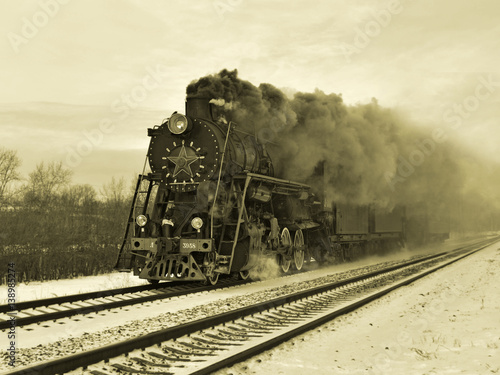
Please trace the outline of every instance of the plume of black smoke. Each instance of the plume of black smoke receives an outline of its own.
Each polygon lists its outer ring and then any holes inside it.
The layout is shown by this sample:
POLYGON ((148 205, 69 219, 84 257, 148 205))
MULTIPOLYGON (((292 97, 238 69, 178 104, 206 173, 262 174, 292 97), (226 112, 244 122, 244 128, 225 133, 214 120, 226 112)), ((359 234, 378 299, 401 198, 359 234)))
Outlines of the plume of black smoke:
POLYGON ((296 122, 295 115, 290 106, 290 102, 280 90, 269 84, 262 84, 258 87, 237 77, 237 70, 229 71, 224 69, 220 73, 203 77, 187 86, 187 97, 205 98, 218 100, 223 99, 226 118, 235 122, 239 129, 256 135, 265 134, 268 130, 279 132, 287 126, 293 126, 296 122), (227 106, 228 102, 232 105, 227 106))
POLYGON ((191 83, 187 88, 187 97, 204 97, 224 100, 227 117, 236 122, 238 128, 256 135, 261 142, 265 144, 272 157, 277 177, 309 183, 318 191, 326 190, 327 197, 338 202, 361 204, 375 204, 380 207, 390 208, 398 204, 408 205, 425 203, 435 210, 449 212, 463 196, 469 176, 462 162, 463 156, 450 143, 430 144, 430 132, 420 127, 413 126, 398 114, 381 107, 374 98, 371 103, 349 106, 344 103, 341 95, 325 93, 317 90, 313 93, 297 93, 290 99, 277 88, 269 84, 262 84, 258 87, 238 78, 237 71, 223 70, 219 73, 205 77, 191 83), (324 177, 317 174, 318 166, 323 166, 324 177), (412 155, 418 155, 411 165, 407 159, 412 155))
POLYGON ((429 136, 423 131, 407 125, 400 117, 387 109, 381 108, 375 99, 369 104, 346 106, 339 95, 317 91, 312 94, 297 93, 292 101, 292 107, 298 118, 297 124, 281 135, 278 150, 275 155, 284 178, 313 181, 317 178, 313 168, 324 161, 324 180, 318 182, 323 184, 330 198, 344 203, 373 204, 383 207, 390 207, 402 203, 407 204, 428 201, 432 198, 429 194, 440 196, 445 192, 449 194, 452 186, 461 186, 460 174, 455 173, 457 168, 450 149, 445 146, 435 147, 430 154, 425 156, 420 165, 404 178, 398 175, 401 161, 415 150, 422 153, 417 147, 429 136), (400 178, 393 182, 394 176, 400 178))

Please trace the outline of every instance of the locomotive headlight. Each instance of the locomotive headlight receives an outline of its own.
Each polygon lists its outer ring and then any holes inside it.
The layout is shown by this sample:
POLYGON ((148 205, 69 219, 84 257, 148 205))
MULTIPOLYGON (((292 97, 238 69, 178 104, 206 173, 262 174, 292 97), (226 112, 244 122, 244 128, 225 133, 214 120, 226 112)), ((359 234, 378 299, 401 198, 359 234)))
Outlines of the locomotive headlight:
POLYGON ((183 115, 178 113, 174 113, 170 118, 168 121, 168 127, 171 133, 176 134, 181 134, 187 130, 189 125, 189 121, 187 117, 183 115))
POLYGON ((200 217, 196 217, 192 219, 191 224, 194 229, 199 230, 203 225, 203 221, 200 217))
POLYGON ((137 215, 136 221, 137 225, 141 226, 139 227, 144 227, 146 225, 147 221, 147 217, 144 215, 139 215, 138 217, 137 215))

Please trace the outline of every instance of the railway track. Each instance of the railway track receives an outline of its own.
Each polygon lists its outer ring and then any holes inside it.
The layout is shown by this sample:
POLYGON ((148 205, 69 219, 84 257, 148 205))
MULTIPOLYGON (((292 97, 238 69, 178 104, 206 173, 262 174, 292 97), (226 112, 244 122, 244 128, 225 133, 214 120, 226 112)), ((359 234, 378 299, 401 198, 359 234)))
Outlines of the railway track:
MULTIPOLYGON (((16 303, 16 326, 20 327, 72 317, 78 315, 86 315, 103 311, 170 298, 240 285, 246 281, 229 278, 220 280, 216 286, 209 285, 205 286, 188 282, 164 283, 152 285, 145 285, 113 289, 56 297, 20 302, 16 303)), ((12 312, 11 305, 5 304, 0 306, 0 330, 10 329, 11 316, 7 314, 12 312)))
MULTIPOLYGON (((164 283, 156 285, 145 285, 78 294, 44 299, 16 303, 16 323, 18 327, 80 315, 84 315, 117 308, 190 294, 229 287, 242 284, 247 281, 231 279, 222 280, 215 286, 209 285, 205 286, 191 283, 164 283)), ((10 328, 10 316, 6 313, 11 312, 10 305, 0 305, 0 330, 10 328)))
POLYGON ((11 374, 37 373, 42 374, 67 373, 74 370, 97 375, 120 373, 167 374, 208 374, 235 363, 240 362, 327 322, 336 317, 354 310, 392 291, 472 254, 499 240, 495 238, 450 252, 442 253, 419 259, 307 290, 170 328, 122 342, 11 372, 11 374))

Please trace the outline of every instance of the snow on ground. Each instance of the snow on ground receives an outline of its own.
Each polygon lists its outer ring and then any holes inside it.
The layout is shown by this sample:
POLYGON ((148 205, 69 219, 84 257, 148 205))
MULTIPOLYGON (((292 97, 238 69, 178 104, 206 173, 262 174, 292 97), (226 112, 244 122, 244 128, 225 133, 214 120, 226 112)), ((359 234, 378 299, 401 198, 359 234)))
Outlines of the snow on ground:
POLYGON ((217 375, 242 374, 274 374, 301 375, 306 373, 325 374, 485 374, 500 373, 500 298, 498 290, 500 283, 500 242, 408 286, 397 290, 374 302, 352 313, 348 314, 247 361, 224 370, 218 371, 217 375))
MULTIPOLYGON (((117 273, 112 273, 95 276, 84 276, 72 279, 65 279, 45 281, 39 281, 24 283, 16 284, 16 301, 19 302, 82 293, 110 289, 126 287, 147 284, 147 280, 142 280, 130 273, 117 273)), ((3 285, 0 288, 0 304, 7 304, 7 286, 3 285)))

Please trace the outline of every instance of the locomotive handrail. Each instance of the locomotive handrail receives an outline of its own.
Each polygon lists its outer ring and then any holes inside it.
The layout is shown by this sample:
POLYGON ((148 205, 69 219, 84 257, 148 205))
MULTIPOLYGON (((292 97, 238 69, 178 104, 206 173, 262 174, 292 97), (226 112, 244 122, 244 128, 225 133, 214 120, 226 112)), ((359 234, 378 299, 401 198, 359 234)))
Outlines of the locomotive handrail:
POLYGON ((241 197, 241 202, 237 201, 238 211, 238 219, 236 228, 235 233, 235 239, 232 248, 231 257, 229 263, 229 267, 228 271, 231 272, 231 270, 234 258, 235 249, 238 241, 240 228, 244 210, 245 212, 245 219, 248 220, 248 219, 244 202, 245 202, 245 198, 250 182, 252 178, 249 176, 246 177, 244 188, 241 197))
MULTIPOLYGON (((235 127, 234 129, 233 127, 233 131, 239 133, 244 134, 248 136, 250 136, 256 140, 258 144, 258 140, 255 134, 250 133, 242 130, 235 127)), ((266 139, 266 144, 271 144, 276 146, 280 145, 278 143, 267 140, 266 139)))
POLYGON ((220 185, 220 182, 223 169, 224 159, 226 151, 229 136, 232 122, 229 122, 224 145, 223 151, 221 157, 221 161, 216 188, 214 199, 212 206, 210 222, 210 238, 212 239, 214 238, 213 233, 213 227, 214 209, 216 205, 217 198, 220 185))
MULTIPOLYGON (((135 194, 134 199, 132 205, 132 212, 134 216, 136 214, 137 200, 139 192, 140 187, 141 189, 142 182, 145 178, 145 172, 148 158, 147 154, 144 161, 144 163, 142 172, 139 176, 139 180, 137 185, 135 194)), ((136 228, 134 224, 133 229, 133 235, 136 236, 136 228)), ((147 202, 145 204, 147 207, 147 202)), ((135 220, 135 217, 132 218, 135 220)), ((148 196, 149 198, 149 194, 148 192, 148 196)))
POLYGON ((239 175, 235 175, 234 178, 246 178, 246 176, 248 176, 259 179, 282 184, 287 184, 296 187, 306 188, 310 189, 312 187, 309 185, 292 181, 288 180, 281 179, 274 177, 248 172, 247 173, 239 175))
POLYGON ((125 234, 123 239, 114 269, 117 269, 130 270, 130 267, 128 268, 124 267, 126 266, 120 268, 120 262, 123 260, 122 257, 124 254, 124 250, 126 245, 128 241, 130 228, 131 225, 134 221, 133 215, 135 207, 135 201, 138 189, 139 189, 142 179, 140 175, 138 178, 132 204, 131 205, 129 216, 125 230, 125 234))

